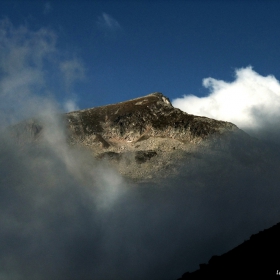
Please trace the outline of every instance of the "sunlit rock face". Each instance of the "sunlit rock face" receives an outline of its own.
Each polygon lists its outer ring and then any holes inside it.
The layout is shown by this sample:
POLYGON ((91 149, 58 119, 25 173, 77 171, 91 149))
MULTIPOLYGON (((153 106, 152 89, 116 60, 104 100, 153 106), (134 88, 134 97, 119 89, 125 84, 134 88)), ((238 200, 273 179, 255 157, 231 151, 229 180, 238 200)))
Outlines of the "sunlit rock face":
POLYGON ((83 146, 89 149, 95 157, 108 160, 124 176, 134 179, 139 179, 157 177, 164 168, 164 176, 172 174, 176 171, 175 163, 181 158, 195 150, 195 149, 214 137, 218 138, 222 135, 228 134, 239 130, 234 124, 227 122, 191 115, 173 107, 168 98, 160 93, 153 93, 146 96, 115 104, 83 110, 72 112, 66 114, 66 122, 68 126, 69 138, 69 144, 83 146))
MULTIPOLYGON (((232 123, 212 119, 201 116, 195 116, 174 108, 167 97, 157 92, 142 97, 114 104, 71 112, 63 115, 63 130, 65 131, 67 143, 71 146, 86 149, 95 158, 108 163, 126 178, 138 181, 153 180, 177 175, 182 159, 184 164, 190 160, 201 158, 200 154, 219 153, 230 157, 238 149, 237 155, 244 161, 254 162, 256 158, 261 158, 261 149, 255 140, 232 123), (253 145, 257 149, 250 149, 253 145), (241 140, 242 146, 238 144, 241 140)), ((12 132, 20 142, 40 142, 41 135, 52 134, 51 130, 47 131, 43 120, 32 119, 13 127, 12 132)))
POLYGON ((197 143, 215 133, 221 133, 234 130, 236 126, 228 122, 218 121, 212 119, 190 115, 180 110, 173 107, 168 99, 160 93, 153 93, 146 96, 115 104, 84 110, 68 113, 67 117, 71 134, 72 143, 81 143, 93 145, 93 141, 102 143, 103 148, 107 148, 110 146, 120 147, 123 145, 129 149, 127 143, 132 143, 134 144, 152 137, 157 137, 168 138, 187 143, 197 143))
MULTIPOLYGON (((59 124, 63 136, 70 147, 78 147, 84 149, 95 158, 112 166, 123 176, 134 181, 155 181, 159 179, 177 175, 183 159, 185 167, 189 161, 189 166, 205 163, 205 168, 212 169, 204 160, 206 155, 227 157, 245 163, 251 163, 255 164, 256 169, 260 168, 262 161, 266 161, 267 157, 263 156, 265 148, 261 142, 245 133, 232 123, 189 114, 173 107, 168 98, 157 92, 142 97, 114 104, 71 112, 63 115, 59 124)), ((53 130, 57 133, 59 129, 52 129, 48 122, 53 122, 57 126, 57 117, 53 120, 33 119, 17 124, 11 128, 11 132, 20 143, 40 143, 40 139, 52 138, 53 130)))

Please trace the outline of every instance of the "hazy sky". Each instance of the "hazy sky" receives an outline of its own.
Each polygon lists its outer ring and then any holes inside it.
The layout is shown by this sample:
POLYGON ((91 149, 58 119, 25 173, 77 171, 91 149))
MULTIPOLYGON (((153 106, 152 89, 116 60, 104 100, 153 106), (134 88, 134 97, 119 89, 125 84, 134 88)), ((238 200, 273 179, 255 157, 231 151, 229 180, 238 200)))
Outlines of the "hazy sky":
MULTIPOLYGON (((60 53, 56 60, 72 57, 74 62, 62 65, 59 69, 68 69, 67 80, 69 82, 78 77, 77 83, 62 89, 55 72, 51 69, 49 85, 59 102, 63 103, 70 99, 80 108, 85 108, 113 103, 159 91, 172 99, 191 94, 198 96, 205 96, 210 92, 202 84, 202 80, 209 77, 220 80, 234 81, 235 69, 250 66, 259 74, 265 76, 271 74, 280 79, 279 32, 280 20, 279 15, 280 1, 226 1, 159 1, 128 1, 91 1, 87 0, 43 1, 38 0, 23 1, 3 0, 0 4, 0 17, 8 19, 16 29, 23 26, 34 32, 43 28, 54 35, 54 48, 60 53)), ((44 69, 46 74, 49 65, 45 64, 44 69)))

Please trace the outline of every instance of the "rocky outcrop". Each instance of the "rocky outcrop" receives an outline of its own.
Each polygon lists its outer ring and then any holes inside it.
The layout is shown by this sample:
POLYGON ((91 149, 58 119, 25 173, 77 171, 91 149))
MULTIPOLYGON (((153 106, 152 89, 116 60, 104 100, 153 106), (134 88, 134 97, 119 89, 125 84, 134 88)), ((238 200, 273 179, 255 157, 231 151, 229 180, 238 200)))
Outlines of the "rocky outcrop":
POLYGON ((191 115, 173 107, 168 98, 160 93, 153 93, 146 96, 115 104, 84 110, 73 112, 66 114, 70 131, 70 139, 71 143, 82 143, 85 145, 93 145, 93 143, 100 143, 103 148, 107 148, 110 146, 121 146, 120 142, 125 144, 130 143, 135 144, 153 137, 169 138, 186 143, 197 143, 216 133, 220 134, 229 131, 238 129, 234 124, 227 122, 191 115))
MULTIPOLYGON (((89 150, 95 158, 107 161, 125 177, 135 180, 150 180, 157 177, 164 177, 176 174, 177 166, 181 159, 188 157, 200 148, 205 146, 209 151, 209 145, 227 146, 230 142, 227 136, 240 134, 244 137, 250 137, 231 123, 189 114, 173 107, 169 99, 160 93, 156 92, 142 97, 115 104, 67 113, 63 116, 68 144, 74 146, 78 146, 89 150)), ((12 132, 14 136, 22 142, 39 141, 44 131, 44 120, 30 120, 13 127, 12 132)))
POLYGON ((163 168, 165 170, 164 175, 170 175, 176 168, 172 172, 172 165, 185 154, 183 152, 189 152, 194 149, 200 144, 212 138, 238 131, 237 127, 231 123, 188 114, 178 109, 173 107, 169 99, 160 93, 153 93, 146 96, 115 104, 83 110, 72 112, 66 114, 66 121, 68 125, 69 145, 79 145, 88 148, 95 157, 109 160, 118 170, 122 174, 127 177, 135 179, 139 179, 155 177, 163 168), (166 169, 170 169, 167 173, 166 169))

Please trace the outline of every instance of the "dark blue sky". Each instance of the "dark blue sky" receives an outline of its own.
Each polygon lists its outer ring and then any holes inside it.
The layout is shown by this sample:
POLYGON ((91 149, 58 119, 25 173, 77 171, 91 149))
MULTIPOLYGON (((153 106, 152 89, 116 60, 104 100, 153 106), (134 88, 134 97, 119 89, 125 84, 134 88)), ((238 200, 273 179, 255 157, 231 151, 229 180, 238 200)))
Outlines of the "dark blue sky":
POLYGON ((227 81, 233 80, 235 69, 250 65, 261 75, 271 74, 280 79, 280 57, 279 53, 280 39, 280 2, 271 0, 261 1, 213 1, 209 0, 183 1, 174 0, 134 1, 92 1, 88 0, 42 1, 1 1, 0 3, 0 19, 7 17, 16 29, 22 24, 34 31, 45 28, 54 32, 56 39, 56 47, 63 55, 75 58, 80 64, 84 71, 83 79, 72 85, 71 94, 58 87, 55 91, 57 81, 50 82, 57 99, 62 102, 70 94, 80 108, 85 108, 113 103, 159 91, 172 99, 189 94, 200 96, 206 95, 208 91, 202 85, 202 79, 210 77, 227 81))

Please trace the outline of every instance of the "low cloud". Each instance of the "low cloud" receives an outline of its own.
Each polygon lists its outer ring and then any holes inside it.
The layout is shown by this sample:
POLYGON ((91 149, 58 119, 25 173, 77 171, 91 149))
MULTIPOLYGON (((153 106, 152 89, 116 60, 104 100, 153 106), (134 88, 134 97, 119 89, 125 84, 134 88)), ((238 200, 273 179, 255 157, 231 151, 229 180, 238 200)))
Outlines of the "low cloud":
MULTIPOLYGON (((206 261, 214 254, 221 254, 242 242, 252 234, 277 222, 280 214, 278 199, 280 193, 278 185, 280 173, 276 164, 280 153, 268 151, 255 155, 248 155, 248 144, 244 139, 233 139, 235 146, 226 153, 213 149, 188 155, 187 161, 178 163, 179 173, 176 178, 166 179, 158 184, 144 183, 138 185, 127 182, 104 162, 97 161, 91 157, 89 151, 68 146, 63 123, 52 110, 46 110, 41 121, 45 127, 40 139, 40 143, 24 144, 6 133, 0 135, 0 235, 3 245, 0 251, 0 272, 3 280, 31 279, 56 279, 60 280, 93 279, 140 279, 176 279, 186 271, 198 268, 198 264, 206 261), (267 166, 262 161, 266 155, 270 160, 267 166)), ((265 150, 253 143, 248 143, 259 152, 265 150)))
POLYGON ((192 95, 184 95, 184 97, 174 99, 172 103, 176 107, 191 114, 204 116, 212 118, 231 122, 243 129, 249 132, 259 131, 269 126, 279 126, 280 116, 280 82, 272 75, 264 77, 253 70, 252 67, 238 69, 235 72, 235 80, 230 82, 209 78, 203 79, 203 83, 204 87, 208 88, 210 92, 208 96, 204 97, 199 97, 192 95))
POLYGON ((67 100, 63 105, 63 107, 65 111, 66 112, 70 112, 79 110, 79 108, 74 100, 67 100))

